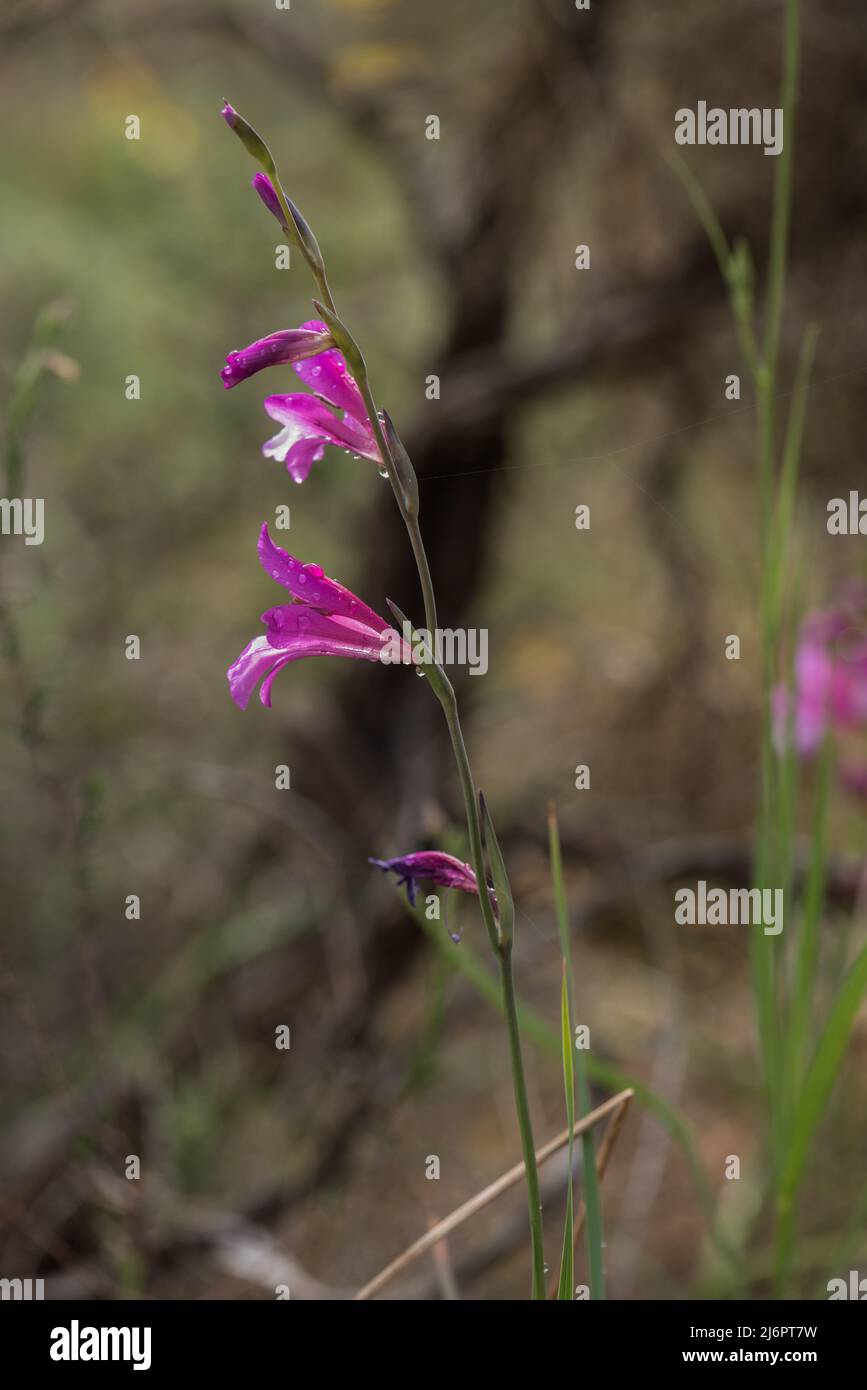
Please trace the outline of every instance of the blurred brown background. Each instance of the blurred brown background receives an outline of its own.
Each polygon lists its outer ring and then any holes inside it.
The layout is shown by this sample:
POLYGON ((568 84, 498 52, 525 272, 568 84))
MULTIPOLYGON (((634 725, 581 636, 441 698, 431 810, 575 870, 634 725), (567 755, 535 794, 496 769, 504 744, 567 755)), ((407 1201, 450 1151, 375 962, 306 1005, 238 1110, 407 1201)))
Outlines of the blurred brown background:
MULTIPOLYGON (((518 982, 523 998, 556 1029, 560 970, 547 876, 544 814, 553 798, 561 815, 574 920, 580 1020, 590 1023, 594 1056, 652 1085, 692 1126, 715 1193, 727 1154, 740 1154, 745 1178, 721 1194, 734 1229, 756 1196, 759 1103, 744 936, 674 933, 671 882, 749 876, 758 700, 753 408, 724 400, 724 377, 741 369, 718 269, 667 158, 678 106, 776 106, 782 9, 777 0, 595 1, 585 14, 567 0, 296 0, 282 13, 268 0, 6 2, 0 21, 3 426, 8 434, 35 317, 62 298, 72 310, 55 335, 24 442, 22 495, 46 498, 45 545, 0 540, 0 901, 1 1275, 44 1274, 51 1292, 87 1297, 268 1297, 285 1281, 295 1297, 340 1297, 519 1157, 501 1023, 365 859, 437 844, 464 855, 459 792, 435 701, 407 672, 315 660, 279 676, 271 712, 232 706, 224 672, 279 595, 255 561, 256 530, 284 502, 292 508, 287 545, 384 611, 385 596, 420 614, 411 555, 390 495, 372 467, 331 452, 300 489, 258 451, 270 431, 261 396, 293 387, 280 369, 225 394, 218 375, 227 350, 308 318, 312 287, 303 262, 275 269, 276 228, 249 188, 254 167, 218 116, 225 96, 263 132, 325 253, 338 308, 364 347, 378 400, 392 412, 420 472, 422 516, 444 625, 488 628, 490 672, 461 684, 469 749, 509 857, 519 901, 518 982), (726 634, 741 635, 741 662, 723 659, 726 634), (576 764, 591 765, 592 790, 574 790, 576 764), (273 790, 278 763, 291 766, 291 792, 273 790), (274 1050, 276 1025, 291 1027, 291 1051, 274 1050), (126 895, 141 896, 141 921, 125 920, 126 895), (577 504, 591 506, 591 530, 575 531, 577 504), (591 246, 591 270, 574 269, 577 244, 591 246), (127 374, 141 377, 141 400, 124 399, 127 374), (141 661, 124 659, 129 633, 141 637, 141 661), (141 1156, 142 1179, 125 1180, 128 1154, 141 1156), (441 1181, 425 1180, 428 1154, 441 1157, 441 1181), (124 138, 127 115, 141 117, 141 140, 124 138), (440 141, 424 138, 427 115, 440 116, 440 141), (441 377, 441 400, 425 399, 428 374, 441 377)), ((864 435, 867 19, 861 0, 807 2, 784 381, 807 322, 821 327, 796 536, 802 602, 819 602, 864 565, 860 541, 826 537, 825 502, 860 484, 864 435)), ((634 1106, 604 1186, 610 1287, 616 1297, 687 1297, 719 1287, 684 1156, 655 1120, 634 1106)), ((814 1169, 800 1282, 808 1293, 851 1213, 863 1175, 863 1028, 814 1169)), ((462 1298, 517 1298, 527 1293, 521 1192, 467 1226, 448 1250, 462 1298)), ((747 236, 762 280, 774 162, 755 147, 686 150, 731 236, 747 236)), ((557 1054, 527 1043, 538 1142, 565 1125, 557 1054)), ((863 838, 860 813, 841 805, 834 827, 842 897, 863 838)), ((421 1262, 393 1293, 439 1297, 433 1266, 421 1262)), ((551 1251, 560 1239, 563 1172, 548 1172, 551 1251)), ((752 1292, 767 1291, 761 1228, 749 1256, 752 1292)), ((484 950, 480 922, 464 907, 465 948, 484 950)))

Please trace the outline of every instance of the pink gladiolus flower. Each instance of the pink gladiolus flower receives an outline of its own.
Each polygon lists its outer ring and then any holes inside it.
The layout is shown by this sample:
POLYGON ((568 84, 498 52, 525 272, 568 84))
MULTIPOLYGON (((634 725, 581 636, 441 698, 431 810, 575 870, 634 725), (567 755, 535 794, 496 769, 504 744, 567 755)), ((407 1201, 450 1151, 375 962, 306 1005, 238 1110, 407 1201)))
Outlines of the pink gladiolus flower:
POLYGON ((394 872, 398 877, 398 887, 405 886, 410 905, 415 905, 418 880, 424 880, 443 887, 460 889, 465 892, 478 894, 478 885, 476 876, 471 866, 448 854, 438 851, 420 851, 386 860, 370 858, 370 863, 386 872, 394 872))
POLYGON ((261 615, 267 633, 252 640, 227 672, 232 697, 241 709, 245 708, 256 685, 261 681, 260 698, 263 705, 270 706, 272 681, 282 668, 295 660, 314 655, 330 655, 375 661, 380 660, 387 640, 401 640, 391 626, 345 587, 326 577, 319 565, 302 563, 271 541, 267 525, 263 525, 258 544, 260 562, 267 573, 290 591, 293 602, 270 609, 261 615))

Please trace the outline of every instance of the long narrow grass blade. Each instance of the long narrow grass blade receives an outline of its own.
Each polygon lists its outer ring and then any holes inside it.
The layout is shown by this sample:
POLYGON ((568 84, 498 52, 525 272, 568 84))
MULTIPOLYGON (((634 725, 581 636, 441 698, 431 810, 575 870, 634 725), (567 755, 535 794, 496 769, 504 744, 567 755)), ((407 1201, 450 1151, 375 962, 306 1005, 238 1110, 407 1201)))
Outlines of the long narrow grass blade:
POLYGON ((567 965, 564 958, 562 976, 561 1009, 561 1032, 564 1084, 566 1101, 567 1122, 569 1130, 566 1216, 560 1274, 557 1293, 557 1300, 571 1300, 573 1296, 574 1273, 573 1232, 574 1217, 573 1208, 573 1187, 574 1141, 572 1132, 574 1125, 574 1077, 572 1035, 570 1013, 567 965))
POLYGON ((825 1025, 807 1075, 789 1139, 787 1158, 781 1177, 778 1195, 777 1271, 779 1287, 785 1287, 794 1246, 795 1201, 803 1179, 811 1147, 845 1056, 854 1022, 867 992, 867 943, 860 950, 843 981, 825 1025))
MULTIPOLYGON (((717 1228, 716 1198, 709 1183, 690 1127, 674 1107, 639 1078, 631 1076, 610 1063, 591 1056, 586 1059, 588 1076, 596 1083, 612 1091, 630 1089, 646 1111, 655 1117, 684 1155, 711 1242, 734 1271, 739 1269, 738 1253, 717 1228)), ((498 985, 481 958, 466 938, 459 945, 451 941, 439 922, 427 920, 422 910, 414 912, 407 905, 407 910, 438 950, 447 956, 483 1000, 501 1014, 503 1005, 498 985)), ((519 1016, 522 1032, 541 1050, 551 1057, 560 1056, 559 1035, 542 1016, 529 1006, 519 1003, 519 1016)))
MULTIPOLYGON (((586 1210, 586 1245, 592 1299, 604 1299, 604 1270, 602 1213, 593 1136, 589 1131, 582 1140, 582 1172, 584 1203, 586 1210)), ((555 911, 562 952, 570 984, 572 984, 571 943, 559 831, 555 809, 552 803, 549 807, 549 850, 555 911)), ((575 1049, 575 1071, 577 1082, 579 1114, 590 1112, 590 1098, 585 1049, 575 1049)))
POLYGON ((815 798, 811 831, 811 847, 795 968, 787 1050, 790 1064, 790 1095, 795 1098, 798 1092, 798 1085, 809 1050, 814 982, 818 963, 820 936, 819 931, 825 900, 825 866, 827 847, 828 813, 834 764, 833 741, 827 736, 820 757, 815 789, 815 798))

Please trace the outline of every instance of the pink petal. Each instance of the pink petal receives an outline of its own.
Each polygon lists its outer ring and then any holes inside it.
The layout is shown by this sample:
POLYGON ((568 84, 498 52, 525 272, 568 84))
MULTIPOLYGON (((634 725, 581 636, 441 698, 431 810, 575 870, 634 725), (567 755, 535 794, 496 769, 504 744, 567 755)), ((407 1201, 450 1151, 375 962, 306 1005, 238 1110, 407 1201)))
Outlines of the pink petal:
POLYGON ((282 655, 289 655, 291 659, 320 654, 379 661, 384 640, 369 628, 335 620, 304 604, 279 605, 262 614, 270 646, 282 655))
MULTIPOLYGON (((379 456, 373 439, 364 434, 353 419, 341 420, 322 402, 310 395, 267 396, 264 402, 265 411, 283 426, 279 433, 263 445, 262 453, 267 457, 273 457, 290 466, 290 459, 296 460, 295 450, 300 441, 314 442, 319 451, 326 443, 378 461, 379 456)), ((309 472, 309 461, 305 469, 309 472)))
POLYGON ((231 696, 240 709, 245 709, 257 684, 271 669, 276 661, 280 660, 283 654, 272 647, 265 636, 260 635, 247 645, 227 672, 231 696))
MULTIPOLYGON (((342 353, 337 348, 330 348, 307 360, 295 364, 295 368, 302 381, 314 391, 323 396, 337 408, 345 410, 369 431, 369 423, 366 409, 360 391, 348 369, 342 353)), ((311 320, 299 326, 303 329, 325 334, 329 331, 327 325, 318 320, 311 320)))
POLYGON ((261 530, 258 543, 259 558, 263 568, 271 577, 283 585, 302 603, 324 610, 328 615, 341 618, 362 631, 366 629, 378 634, 389 628, 389 624, 344 586, 324 575, 320 567, 314 564, 303 564, 273 542, 266 523, 261 530))

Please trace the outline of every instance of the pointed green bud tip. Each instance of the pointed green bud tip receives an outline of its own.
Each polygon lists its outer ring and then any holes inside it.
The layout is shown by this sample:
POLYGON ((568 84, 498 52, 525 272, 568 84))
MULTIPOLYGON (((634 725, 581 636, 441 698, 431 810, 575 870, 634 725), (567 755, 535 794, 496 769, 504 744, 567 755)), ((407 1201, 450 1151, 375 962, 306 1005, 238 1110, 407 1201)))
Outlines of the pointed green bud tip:
POLYGON ((283 195, 292 218, 297 236, 300 244, 309 264, 316 270, 324 272, 324 262, 320 248, 313 232, 297 205, 283 191, 283 195))
POLYGON ((251 125, 234 109, 228 101, 224 101, 221 114, 226 123, 236 134, 252 157, 260 163, 272 177, 277 176, 273 159, 266 144, 251 125))
POLYGON ((313 303, 319 315, 326 323, 331 332, 337 347, 343 354, 351 370, 353 376, 357 378, 362 375, 366 375, 366 369, 363 357, 354 339, 336 313, 329 309, 318 300, 314 298, 313 303))
POLYGON ((386 598, 386 603, 393 616, 402 626, 409 623, 409 621, 400 609, 390 598, 386 598))
POLYGON ((484 793, 479 789, 480 827, 483 848, 487 858, 494 890, 495 914, 498 919, 498 930, 501 944, 509 945, 513 939, 515 914, 512 892, 505 864, 484 793))
POLYGON ((418 479, 413 465, 388 412, 384 409, 381 413, 383 429, 401 491, 405 513, 410 516, 418 516, 419 503, 418 479))

